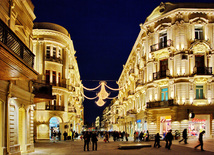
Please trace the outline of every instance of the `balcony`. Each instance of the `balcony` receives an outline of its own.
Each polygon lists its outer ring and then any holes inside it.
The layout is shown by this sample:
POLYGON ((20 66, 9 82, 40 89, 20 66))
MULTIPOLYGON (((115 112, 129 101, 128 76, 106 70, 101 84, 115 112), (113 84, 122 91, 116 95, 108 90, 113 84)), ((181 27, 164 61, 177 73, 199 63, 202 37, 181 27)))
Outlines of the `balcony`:
POLYGON ((59 82, 61 83, 49 83, 50 85, 60 87, 66 88, 70 91, 75 92, 75 87, 71 85, 69 85, 64 82, 59 82))
POLYGON ((174 104, 174 100, 172 98, 171 100, 163 101, 157 101, 147 102, 147 108, 168 108, 170 106, 177 106, 174 104))
POLYGON ((34 99, 34 103, 44 102, 49 101, 57 98, 55 97, 57 96, 53 96, 52 93, 52 87, 53 86, 49 85, 43 83, 33 82, 33 94, 35 94, 34 99))
POLYGON ((0 21, 0 62, 1 64, 0 79, 3 80, 26 79, 34 80, 38 79, 37 78, 38 73, 33 69, 34 63, 34 55, 28 48, 18 37, 1 19, 0 21))
POLYGON ((139 79, 136 81, 136 85, 137 89, 138 87, 142 87, 143 85, 143 81, 139 79))
POLYGON ((153 80, 156 80, 164 78, 169 77, 168 73, 169 75, 169 70, 163 70, 165 71, 161 71, 153 73, 153 80))
POLYGON ((127 111, 126 114, 127 116, 134 117, 137 113, 138 112, 134 109, 131 109, 127 111))
POLYGON ((154 52, 158 50, 172 46, 172 40, 170 39, 165 42, 163 41, 164 42, 160 42, 156 44, 150 46, 151 50, 151 52, 154 52))
POLYGON ((60 111, 64 111, 64 106, 50 105, 46 105, 45 111, 46 110, 51 110, 60 111))
POLYGON ((134 95, 134 91, 130 91, 132 90, 128 91, 128 98, 132 98, 134 95))
POLYGON ((45 61, 49 61, 56 62, 62 64, 63 62, 61 58, 57 58, 56 56, 52 56, 46 55, 45 60, 45 61))
POLYGON ((194 74, 201 75, 212 75, 212 67, 194 67, 194 74))

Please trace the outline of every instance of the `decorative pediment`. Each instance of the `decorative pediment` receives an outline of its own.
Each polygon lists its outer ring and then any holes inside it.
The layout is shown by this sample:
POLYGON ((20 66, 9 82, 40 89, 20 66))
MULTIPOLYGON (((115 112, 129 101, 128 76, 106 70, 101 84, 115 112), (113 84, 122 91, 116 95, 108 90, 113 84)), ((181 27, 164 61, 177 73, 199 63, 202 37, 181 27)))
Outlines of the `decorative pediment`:
POLYGON ((193 53, 202 53, 209 52, 211 49, 210 44, 206 41, 202 40, 198 40, 193 43, 192 44, 190 48, 191 51, 193 51, 193 53))
POLYGON ((209 22, 206 18, 200 17, 195 17, 197 18, 190 19, 190 23, 193 24, 191 23, 196 24, 207 24, 209 22))
POLYGON ((159 32, 163 30, 165 30, 172 25, 170 24, 172 23, 163 23, 159 25, 154 29, 155 32, 159 32))

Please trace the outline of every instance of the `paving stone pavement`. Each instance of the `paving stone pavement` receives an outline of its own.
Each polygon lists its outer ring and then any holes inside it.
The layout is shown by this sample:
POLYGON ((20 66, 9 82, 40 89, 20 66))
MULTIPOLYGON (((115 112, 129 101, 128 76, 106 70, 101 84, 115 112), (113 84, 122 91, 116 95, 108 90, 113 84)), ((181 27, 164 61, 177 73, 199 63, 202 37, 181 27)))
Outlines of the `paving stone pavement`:
MULTIPOLYGON (((165 149, 165 142, 161 140, 161 148, 148 147, 139 149, 132 149, 122 150, 118 149, 119 144, 124 143, 134 143, 132 142, 113 142, 112 139, 109 143, 105 143, 102 139, 99 139, 98 144, 98 150, 96 151, 92 151, 91 148, 91 143, 90 146, 90 151, 84 151, 83 148, 83 144, 84 142, 80 140, 70 141, 62 141, 55 143, 51 142, 48 140, 41 140, 36 142, 35 145, 35 152, 31 153, 23 154, 26 155, 80 155, 84 154, 87 155, 139 155, 137 154, 160 155, 172 154, 175 155, 198 155, 203 154, 210 155, 214 155, 214 139, 208 139, 204 140, 204 147, 205 151, 203 153, 198 147, 195 151, 194 146, 198 144, 197 140, 188 140, 188 144, 180 143, 176 140, 174 140, 172 145, 171 150, 165 149)), ((151 142, 140 142, 146 144, 150 144, 153 146, 154 141, 149 141, 151 142)))

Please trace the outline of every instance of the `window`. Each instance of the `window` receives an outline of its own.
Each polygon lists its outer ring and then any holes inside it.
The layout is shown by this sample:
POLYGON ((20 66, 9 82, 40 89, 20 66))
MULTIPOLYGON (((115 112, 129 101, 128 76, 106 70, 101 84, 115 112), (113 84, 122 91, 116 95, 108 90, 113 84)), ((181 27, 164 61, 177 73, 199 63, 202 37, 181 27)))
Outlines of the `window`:
POLYGON ((203 99, 203 86, 196 86, 196 99, 203 99))
POLYGON ((53 85, 56 85, 56 71, 53 71, 52 75, 52 79, 53 81, 52 80, 53 85))
POLYGON ((159 49, 166 47, 167 47, 167 33, 165 32, 161 33, 159 35, 159 41, 160 41, 159 45, 159 49))
POLYGON ((47 46, 46 49, 46 57, 49 58, 50 58, 50 46, 47 46))
POLYGON ((58 84, 60 84, 61 80, 60 82, 61 76, 61 75, 62 74, 58 73, 58 84))
POLYGON ((59 47, 58 54, 58 58, 61 58, 61 49, 59 47))
POLYGON ((203 38, 203 27, 201 26, 195 26, 195 39, 197 39, 202 40, 203 38))
POLYGON ((46 70, 46 84, 50 84, 50 70, 46 70))
POLYGON ((161 101, 165 101, 163 100, 167 101, 168 99, 168 88, 165 88, 161 89, 161 101))
POLYGON ((53 58, 56 58, 56 47, 53 47, 53 58))

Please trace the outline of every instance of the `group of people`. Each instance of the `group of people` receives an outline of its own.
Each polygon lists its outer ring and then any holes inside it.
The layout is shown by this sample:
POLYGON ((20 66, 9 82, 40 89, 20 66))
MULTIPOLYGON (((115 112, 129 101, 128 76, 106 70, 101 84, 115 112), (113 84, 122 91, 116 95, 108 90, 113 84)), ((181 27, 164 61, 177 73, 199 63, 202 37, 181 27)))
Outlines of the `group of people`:
POLYGON ((143 131, 139 132, 135 131, 134 134, 134 142, 139 141, 149 141, 149 131, 147 130, 148 131, 143 131))
POLYGON ((61 132, 59 131, 57 132, 56 130, 52 130, 54 131, 51 133, 51 138, 52 138, 54 143, 58 141, 61 141, 61 132))
MULTIPOLYGON (((171 128, 166 135, 164 139, 165 139, 166 143, 165 148, 170 150, 172 143, 173 137, 171 128)), ((203 135, 205 132, 206 131, 202 131, 199 135, 199 144, 193 148, 195 148, 195 149, 200 146, 201 146, 201 151, 204 151, 203 146, 203 135)), ((183 141, 184 141, 185 144, 189 144, 187 142, 188 135, 187 137, 187 129, 184 129, 182 134, 182 138, 179 142, 179 143, 183 141)), ((162 147, 160 145, 160 138, 162 138, 159 134, 158 132, 155 136, 155 140, 154 147, 158 146, 158 148, 162 147)))
POLYGON ((79 134, 76 132, 72 130, 71 129, 69 136, 68 134, 65 130, 63 134, 64 138, 64 141, 69 140, 73 140, 78 138, 79 134))
POLYGON ((97 136, 98 138, 97 132, 95 132, 89 133, 87 130, 84 134, 83 138, 84 140, 84 151, 86 151, 86 147, 88 152, 89 150, 89 144, 91 140, 92 142, 92 150, 96 150, 97 152, 97 143, 98 139, 97 136))

